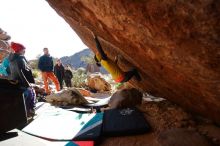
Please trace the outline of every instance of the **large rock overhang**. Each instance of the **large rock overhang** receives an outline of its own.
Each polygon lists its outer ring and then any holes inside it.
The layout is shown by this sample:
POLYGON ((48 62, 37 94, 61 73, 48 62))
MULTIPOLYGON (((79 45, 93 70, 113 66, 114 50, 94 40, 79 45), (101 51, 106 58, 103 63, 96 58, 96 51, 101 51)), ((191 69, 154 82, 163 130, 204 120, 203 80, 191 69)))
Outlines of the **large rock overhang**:
POLYGON ((184 1, 180 0, 176 1, 144 0, 47 0, 49 4, 53 7, 60 16, 64 18, 75 31, 87 46, 96 52, 96 47, 90 31, 98 35, 105 52, 106 52, 110 59, 114 59, 116 55, 120 56, 119 66, 125 71, 129 70, 130 68, 135 67, 140 71, 142 77, 142 81, 138 82, 134 80, 130 81, 133 85, 153 95, 163 97, 178 104, 188 110, 194 112, 199 113, 220 123, 220 1, 214 0, 184 1))

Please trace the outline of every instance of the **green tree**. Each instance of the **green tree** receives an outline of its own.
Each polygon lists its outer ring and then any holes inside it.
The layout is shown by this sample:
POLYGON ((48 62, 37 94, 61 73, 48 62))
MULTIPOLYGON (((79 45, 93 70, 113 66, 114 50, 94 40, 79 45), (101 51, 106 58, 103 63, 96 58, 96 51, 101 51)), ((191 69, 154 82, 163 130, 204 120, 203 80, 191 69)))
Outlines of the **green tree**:
POLYGON ((81 61, 82 61, 88 64, 95 64, 96 63, 94 59, 94 54, 91 53, 91 54, 84 56, 81 57, 81 61))

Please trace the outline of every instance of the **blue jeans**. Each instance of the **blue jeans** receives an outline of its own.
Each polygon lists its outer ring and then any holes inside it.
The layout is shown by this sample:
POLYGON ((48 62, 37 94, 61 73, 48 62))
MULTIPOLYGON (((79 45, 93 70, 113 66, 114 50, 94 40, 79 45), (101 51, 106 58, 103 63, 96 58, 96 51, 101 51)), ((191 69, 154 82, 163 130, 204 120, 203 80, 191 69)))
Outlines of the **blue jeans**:
POLYGON ((27 112, 29 112, 29 111, 34 109, 36 101, 36 95, 34 89, 30 88, 26 88, 23 94, 24 96, 26 108, 27 112))

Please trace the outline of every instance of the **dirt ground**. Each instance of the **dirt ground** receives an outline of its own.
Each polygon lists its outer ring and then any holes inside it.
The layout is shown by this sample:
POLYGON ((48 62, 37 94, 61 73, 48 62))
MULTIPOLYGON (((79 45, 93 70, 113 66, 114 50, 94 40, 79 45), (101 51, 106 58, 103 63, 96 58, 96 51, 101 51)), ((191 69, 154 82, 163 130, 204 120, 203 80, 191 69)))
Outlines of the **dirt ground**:
POLYGON ((144 102, 139 108, 144 114, 147 120, 150 124, 152 128, 152 131, 148 133, 143 135, 139 135, 120 137, 108 137, 103 138, 103 141, 98 145, 103 146, 173 146, 187 146, 220 146, 220 128, 210 121, 197 115, 193 115, 186 112, 180 107, 165 100, 160 102, 144 102))

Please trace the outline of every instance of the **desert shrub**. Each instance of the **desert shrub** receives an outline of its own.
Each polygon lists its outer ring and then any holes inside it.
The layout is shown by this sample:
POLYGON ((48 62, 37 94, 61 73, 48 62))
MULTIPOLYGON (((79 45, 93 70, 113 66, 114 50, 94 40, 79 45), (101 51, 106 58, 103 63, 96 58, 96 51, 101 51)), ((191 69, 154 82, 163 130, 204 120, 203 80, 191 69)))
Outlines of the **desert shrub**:
POLYGON ((73 70, 73 75, 72 82, 74 87, 85 87, 86 85, 87 76, 86 71, 84 68, 80 68, 78 69, 74 71, 73 70))
POLYGON ((89 64, 95 64, 96 63, 94 59, 94 55, 92 52, 91 54, 84 56, 81 57, 81 61, 86 63, 89 64))
POLYGON ((32 71, 32 73, 34 78, 38 78, 39 76, 39 70, 35 69, 32 71))

